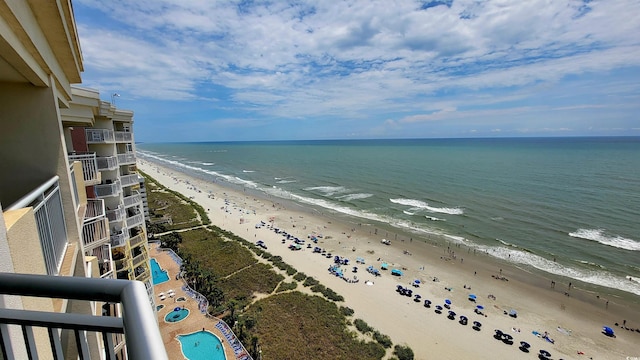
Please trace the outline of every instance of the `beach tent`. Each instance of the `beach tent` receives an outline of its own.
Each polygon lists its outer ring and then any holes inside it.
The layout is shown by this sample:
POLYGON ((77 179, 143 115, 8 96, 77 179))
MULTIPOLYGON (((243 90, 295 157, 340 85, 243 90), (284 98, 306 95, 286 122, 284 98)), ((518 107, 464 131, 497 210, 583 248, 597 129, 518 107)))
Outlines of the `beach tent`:
POLYGON ((512 309, 511 311, 510 309, 509 316, 510 316, 514 318, 517 318, 517 311, 512 309))
POLYGON ((477 298, 478 297, 474 294, 469 294, 468 299, 471 301, 475 302, 477 298))
POLYGON ((606 336, 615 337, 613 329, 607 326, 604 326, 603 328, 603 332, 606 336))
POLYGON ((392 269, 391 272, 392 275, 398 276, 402 276, 403 274, 403 272, 401 270, 397 269, 392 269))
POLYGON ((382 262, 381 267, 382 270, 387 270, 388 266, 388 264, 386 262, 382 262))

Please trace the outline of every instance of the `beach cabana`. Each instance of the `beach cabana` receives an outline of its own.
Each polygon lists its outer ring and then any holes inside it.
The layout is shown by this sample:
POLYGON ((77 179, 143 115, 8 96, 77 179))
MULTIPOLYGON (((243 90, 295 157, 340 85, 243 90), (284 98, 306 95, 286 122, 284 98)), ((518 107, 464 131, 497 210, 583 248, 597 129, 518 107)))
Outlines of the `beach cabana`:
POLYGON ((469 300, 470 301, 475 302, 477 298, 478 297, 474 294, 469 294, 468 298, 469 300))

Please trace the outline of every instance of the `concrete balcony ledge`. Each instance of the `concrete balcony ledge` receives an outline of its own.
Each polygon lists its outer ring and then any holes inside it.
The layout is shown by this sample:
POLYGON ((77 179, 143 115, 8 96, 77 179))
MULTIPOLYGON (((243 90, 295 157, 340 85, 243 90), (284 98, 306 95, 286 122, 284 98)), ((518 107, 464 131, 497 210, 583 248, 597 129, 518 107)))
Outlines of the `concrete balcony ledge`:
POLYGON ((0 308, 0 325, 2 348, 6 354, 2 357, 10 359, 15 358, 16 354, 30 353, 33 358, 72 358, 92 359, 85 331, 101 333, 104 345, 99 358, 116 359, 113 334, 124 334, 128 358, 132 360, 168 359, 153 311, 150 305, 144 284, 134 281, 107 279, 0 273, 0 294, 46 298, 60 298, 122 304, 124 317, 97 316, 74 313, 63 313, 0 308), (78 355, 68 354, 58 329, 67 329, 75 333, 78 355), (35 328, 45 328, 48 332, 50 346, 40 346, 34 333, 35 328), (14 325, 20 327, 21 331, 9 331, 14 325), (43 349, 47 349, 49 353, 44 353, 43 349))

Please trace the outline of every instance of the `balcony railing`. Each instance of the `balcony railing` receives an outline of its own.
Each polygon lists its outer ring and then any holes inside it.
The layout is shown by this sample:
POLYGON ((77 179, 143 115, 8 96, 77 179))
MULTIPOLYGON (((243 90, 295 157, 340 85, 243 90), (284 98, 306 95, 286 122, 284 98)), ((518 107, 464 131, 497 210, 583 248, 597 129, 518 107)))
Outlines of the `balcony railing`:
POLYGON ((132 142, 132 134, 131 132, 115 131, 115 141, 118 142, 132 142))
POLYGON ((98 157, 97 160, 97 166, 99 170, 114 170, 118 168, 118 160, 116 156, 105 156, 103 157, 98 157))
POLYGON ((118 154, 117 156, 119 165, 134 164, 136 163, 136 158, 135 153, 127 153, 123 154, 118 154))
POLYGON ((127 218, 127 222, 126 220, 127 226, 128 228, 132 228, 139 225, 142 225, 144 221, 144 214, 140 213, 127 218))
POLYGON ((107 218, 108 218, 110 222, 120 222, 124 220, 125 218, 125 209, 120 204, 116 209, 108 211, 107 212, 107 218))
POLYGON ((135 191, 132 195, 126 196, 123 199, 124 207, 127 208, 136 205, 140 204, 142 200, 140 194, 136 192, 135 191))
POLYGON ((85 129, 86 138, 88 143, 114 143, 114 133, 112 130, 104 129, 95 129, 85 129))
POLYGON ((117 260, 114 261, 116 271, 120 271, 127 268, 131 267, 131 259, 128 257, 124 257, 124 258, 117 260))
POLYGON ((147 253, 146 252, 142 252, 142 253, 134 257, 132 262, 134 267, 138 266, 143 262, 148 261, 149 258, 147 253))
POLYGON ((124 334, 128 358, 132 360, 143 360, 152 359, 163 360, 168 359, 153 311, 150 306, 145 286, 139 282, 122 280, 0 273, 0 294, 95 301, 110 303, 121 303, 123 310, 123 317, 97 316, 74 313, 62 313, 0 308, 0 347, 3 359, 14 359, 25 353, 31 358, 51 358, 64 359, 73 354, 65 354, 61 332, 62 329, 73 331, 80 359, 90 359, 89 346, 85 332, 96 332, 101 335, 104 343, 104 353, 99 357, 109 359, 116 359, 113 334, 124 334), (39 346, 33 328, 44 328, 48 330, 50 347, 46 354, 42 353, 45 346, 39 346), (10 331, 12 326, 19 326, 22 332, 10 331))
POLYGON ((130 239, 129 238, 128 231, 125 229, 119 233, 115 233, 111 235, 111 245, 114 247, 122 246, 126 244, 126 241, 130 239))
POLYGON ((121 193, 122 189, 120 181, 116 180, 116 181, 110 184, 103 184, 97 185, 95 186, 95 190, 96 196, 100 198, 105 197, 116 196, 121 193))
POLYGON ((65 223, 61 197, 58 180, 59 176, 54 176, 10 206, 5 210, 15 210, 27 207, 32 207, 36 221, 39 236, 45 261, 46 268, 49 275, 57 275, 60 268, 68 241, 67 236, 67 231, 65 223))
POLYGON ((144 233, 141 233, 137 235, 131 238, 130 237, 129 244, 130 242, 130 247, 133 248, 145 242, 145 238, 144 233))
POLYGON ((136 174, 131 174, 127 175, 124 175, 120 176, 120 181, 122 185, 122 187, 125 187, 139 184, 138 175, 136 174))
POLYGON ((87 251, 99 246, 103 245, 109 242, 108 225, 104 207, 104 200, 100 199, 87 199, 87 206, 83 223, 82 234, 84 250, 87 251))
POLYGON ((98 170, 98 166, 97 159, 95 152, 90 153, 79 153, 69 154, 69 162, 80 161, 82 164, 83 174, 84 180, 86 185, 94 185, 100 182, 100 175, 98 170))

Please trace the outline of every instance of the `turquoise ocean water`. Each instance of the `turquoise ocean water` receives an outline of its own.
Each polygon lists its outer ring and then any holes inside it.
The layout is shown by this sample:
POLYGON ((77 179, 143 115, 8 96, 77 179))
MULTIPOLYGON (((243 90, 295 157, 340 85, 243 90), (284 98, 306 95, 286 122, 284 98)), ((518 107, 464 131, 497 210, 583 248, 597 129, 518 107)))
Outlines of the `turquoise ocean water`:
POLYGON ((550 273, 639 296, 640 286, 640 137, 628 138, 551 138, 473 139, 371 140, 137 144, 139 156, 207 180, 225 183, 304 204, 324 213, 330 212, 354 223, 368 223, 417 238, 433 234, 444 235, 447 241, 459 242, 530 270, 550 273))

